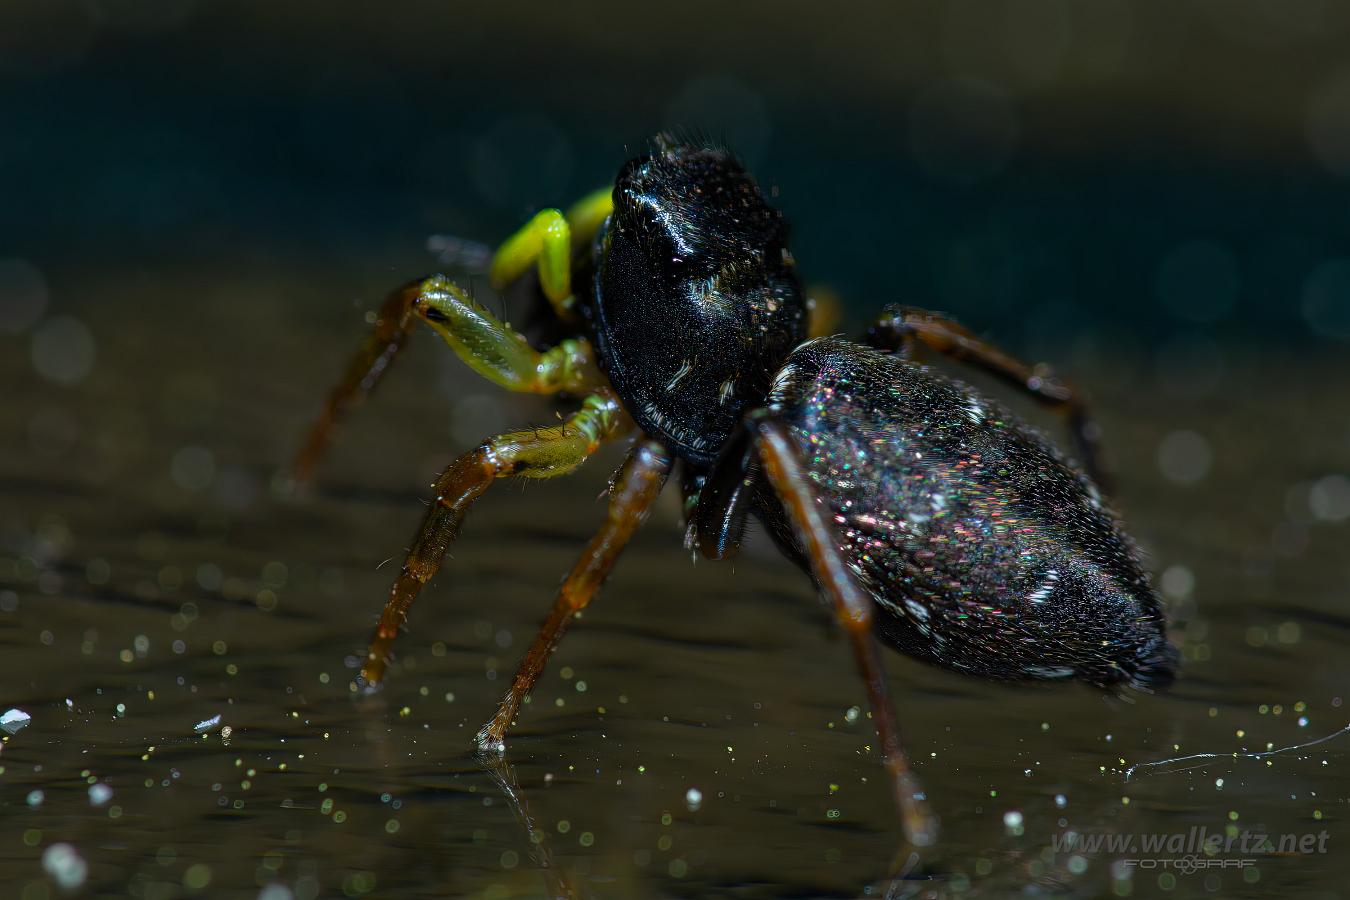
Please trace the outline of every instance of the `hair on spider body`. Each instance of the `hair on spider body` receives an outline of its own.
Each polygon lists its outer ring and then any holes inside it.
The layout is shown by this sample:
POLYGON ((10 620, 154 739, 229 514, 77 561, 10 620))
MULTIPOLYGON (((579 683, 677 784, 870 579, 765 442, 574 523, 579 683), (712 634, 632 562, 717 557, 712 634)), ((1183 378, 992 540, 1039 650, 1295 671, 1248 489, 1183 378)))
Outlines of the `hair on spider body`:
POLYGON ((497 712, 478 734, 479 748, 497 751, 561 635, 596 592, 678 463, 689 546, 714 559, 735 554, 750 515, 763 519, 781 551, 807 571, 838 616, 862 676, 906 835, 917 846, 935 841, 936 821, 903 749, 878 651, 878 640, 926 662, 987 679, 1079 680, 1110 690, 1161 687, 1172 679, 1177 655, 1166 639, 1163 610, 1125 530, 1102 496, 1096 429, 1073 389, 990 345, 948 318, 920 310, 888 306, 858 342, 809 335, 808 306, 787 245, 788 225, 733 156, 717 147, 658 137, 650 151, 623 165, 611 190, 594 193, 566 212, 545 209, 497 249, 490 275, 500 289, 537 270, 537 289, 554 316, 556 343, 539 350, 443 275, 412 282, 389 296, 371 333, 311 429, 294 469, 298 483, 310 476, 338 421, 373 388, 419 320, 432 328, 479 374, 510 390, 579 396, 579 408, 557 426, 498 434, 452 462, 436 481, 434 497, 384 608, 359 679, 369 688, 380 684, 410 605, 440 566, 470 507, 498 477, 556 477, 573 471, 604 443, 636 432, 638 437, 610 484, 607 517, 567 577, 497 712), (1065 418, 1081 468, 991 399, 914 361, 916 345, 963 361, 1023 391, 1065 418))

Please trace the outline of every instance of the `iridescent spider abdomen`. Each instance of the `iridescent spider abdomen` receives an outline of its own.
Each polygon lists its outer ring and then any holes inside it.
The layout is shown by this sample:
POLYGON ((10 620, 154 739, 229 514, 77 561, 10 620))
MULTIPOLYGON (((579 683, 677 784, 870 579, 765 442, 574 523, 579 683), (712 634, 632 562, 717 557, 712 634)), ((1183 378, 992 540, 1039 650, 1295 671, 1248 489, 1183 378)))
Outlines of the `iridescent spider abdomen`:
MULTIPOLYGON (((975 390, 900 355, 883 354, 844 340, 824 338, 799 346, 779 373, 766 404, 788 424, 820 501, 827 506, 849 567, 876 603, 878 635, 899 650, 944 667, 993 679, 1078 679, 1100 686, 1161 686, 1171 681, 1175 653, 1164 637, 1161 604, 1140 563, 1138 552, 1093 484, 1036 431, 975 390)), ((779 540, 794 541, 787 532, 777 531, 779 540)))

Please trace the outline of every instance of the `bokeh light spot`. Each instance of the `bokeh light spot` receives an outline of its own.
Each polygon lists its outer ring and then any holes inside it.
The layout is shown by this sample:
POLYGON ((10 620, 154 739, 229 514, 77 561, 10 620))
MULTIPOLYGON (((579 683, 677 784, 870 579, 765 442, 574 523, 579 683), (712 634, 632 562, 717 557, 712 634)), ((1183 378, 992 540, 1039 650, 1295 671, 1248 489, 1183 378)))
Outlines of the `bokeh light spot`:
POLYGON ((0 259, 0 333, 18 334, 33 326, 40 319, 48 300, 48 288, 46 280, 39 270, 23 259, 0 259))
POLYGON ((84 324, 73 317, 61 316, 52 319, 41 325, 33 335, 31 350, 32 363, 39 374, 54 382, 65 385, 74 385, 83 380, 92 369, 95 358, 95 343, 92 334, 84 324))
POLYGON ((1350 340, 1350 259, 1331 259, 1320 264, 1307 276, 1303 287, 1302 308, 1303 316, 1312 329, 1322 335, 1343 340, 1350 340))
POLYGON ((1167 479, 1178 484, 1192 484, 1201 480, 1208 474, 1212 461, 1212 453, 1209 442, 1201 435, 1191 430, 1177 430, 1166 435, 1160 443, 1157 454, 1159 468, 1167 479))

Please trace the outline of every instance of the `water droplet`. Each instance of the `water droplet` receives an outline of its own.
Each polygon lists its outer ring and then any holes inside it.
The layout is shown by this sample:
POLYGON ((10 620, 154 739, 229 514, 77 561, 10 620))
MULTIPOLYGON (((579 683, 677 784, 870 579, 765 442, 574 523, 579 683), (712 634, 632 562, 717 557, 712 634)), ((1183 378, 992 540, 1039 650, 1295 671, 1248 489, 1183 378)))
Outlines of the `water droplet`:
POLYGON ((18 708, 12 708, 0 715, 0 729, 11 735, 15 734, 31 723, 31 716, 18 708))

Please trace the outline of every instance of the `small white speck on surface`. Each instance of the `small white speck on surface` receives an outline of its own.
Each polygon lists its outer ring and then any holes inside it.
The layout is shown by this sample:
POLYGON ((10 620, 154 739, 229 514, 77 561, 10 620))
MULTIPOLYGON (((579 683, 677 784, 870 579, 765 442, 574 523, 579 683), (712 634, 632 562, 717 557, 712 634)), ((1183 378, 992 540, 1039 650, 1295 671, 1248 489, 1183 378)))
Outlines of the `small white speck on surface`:
POLYGON ((685 798, 687 807, 691 812, 696 811, 701 807, 703 796, 701 791, 696 788, 689 788, 686 793, 685 798))
POLYGON ((217 714, 209 718, 201 721, 193 726, 193 730, 198 734, 204 734, 214 730, 220 725, 222 718, 222 714, 217 714))

